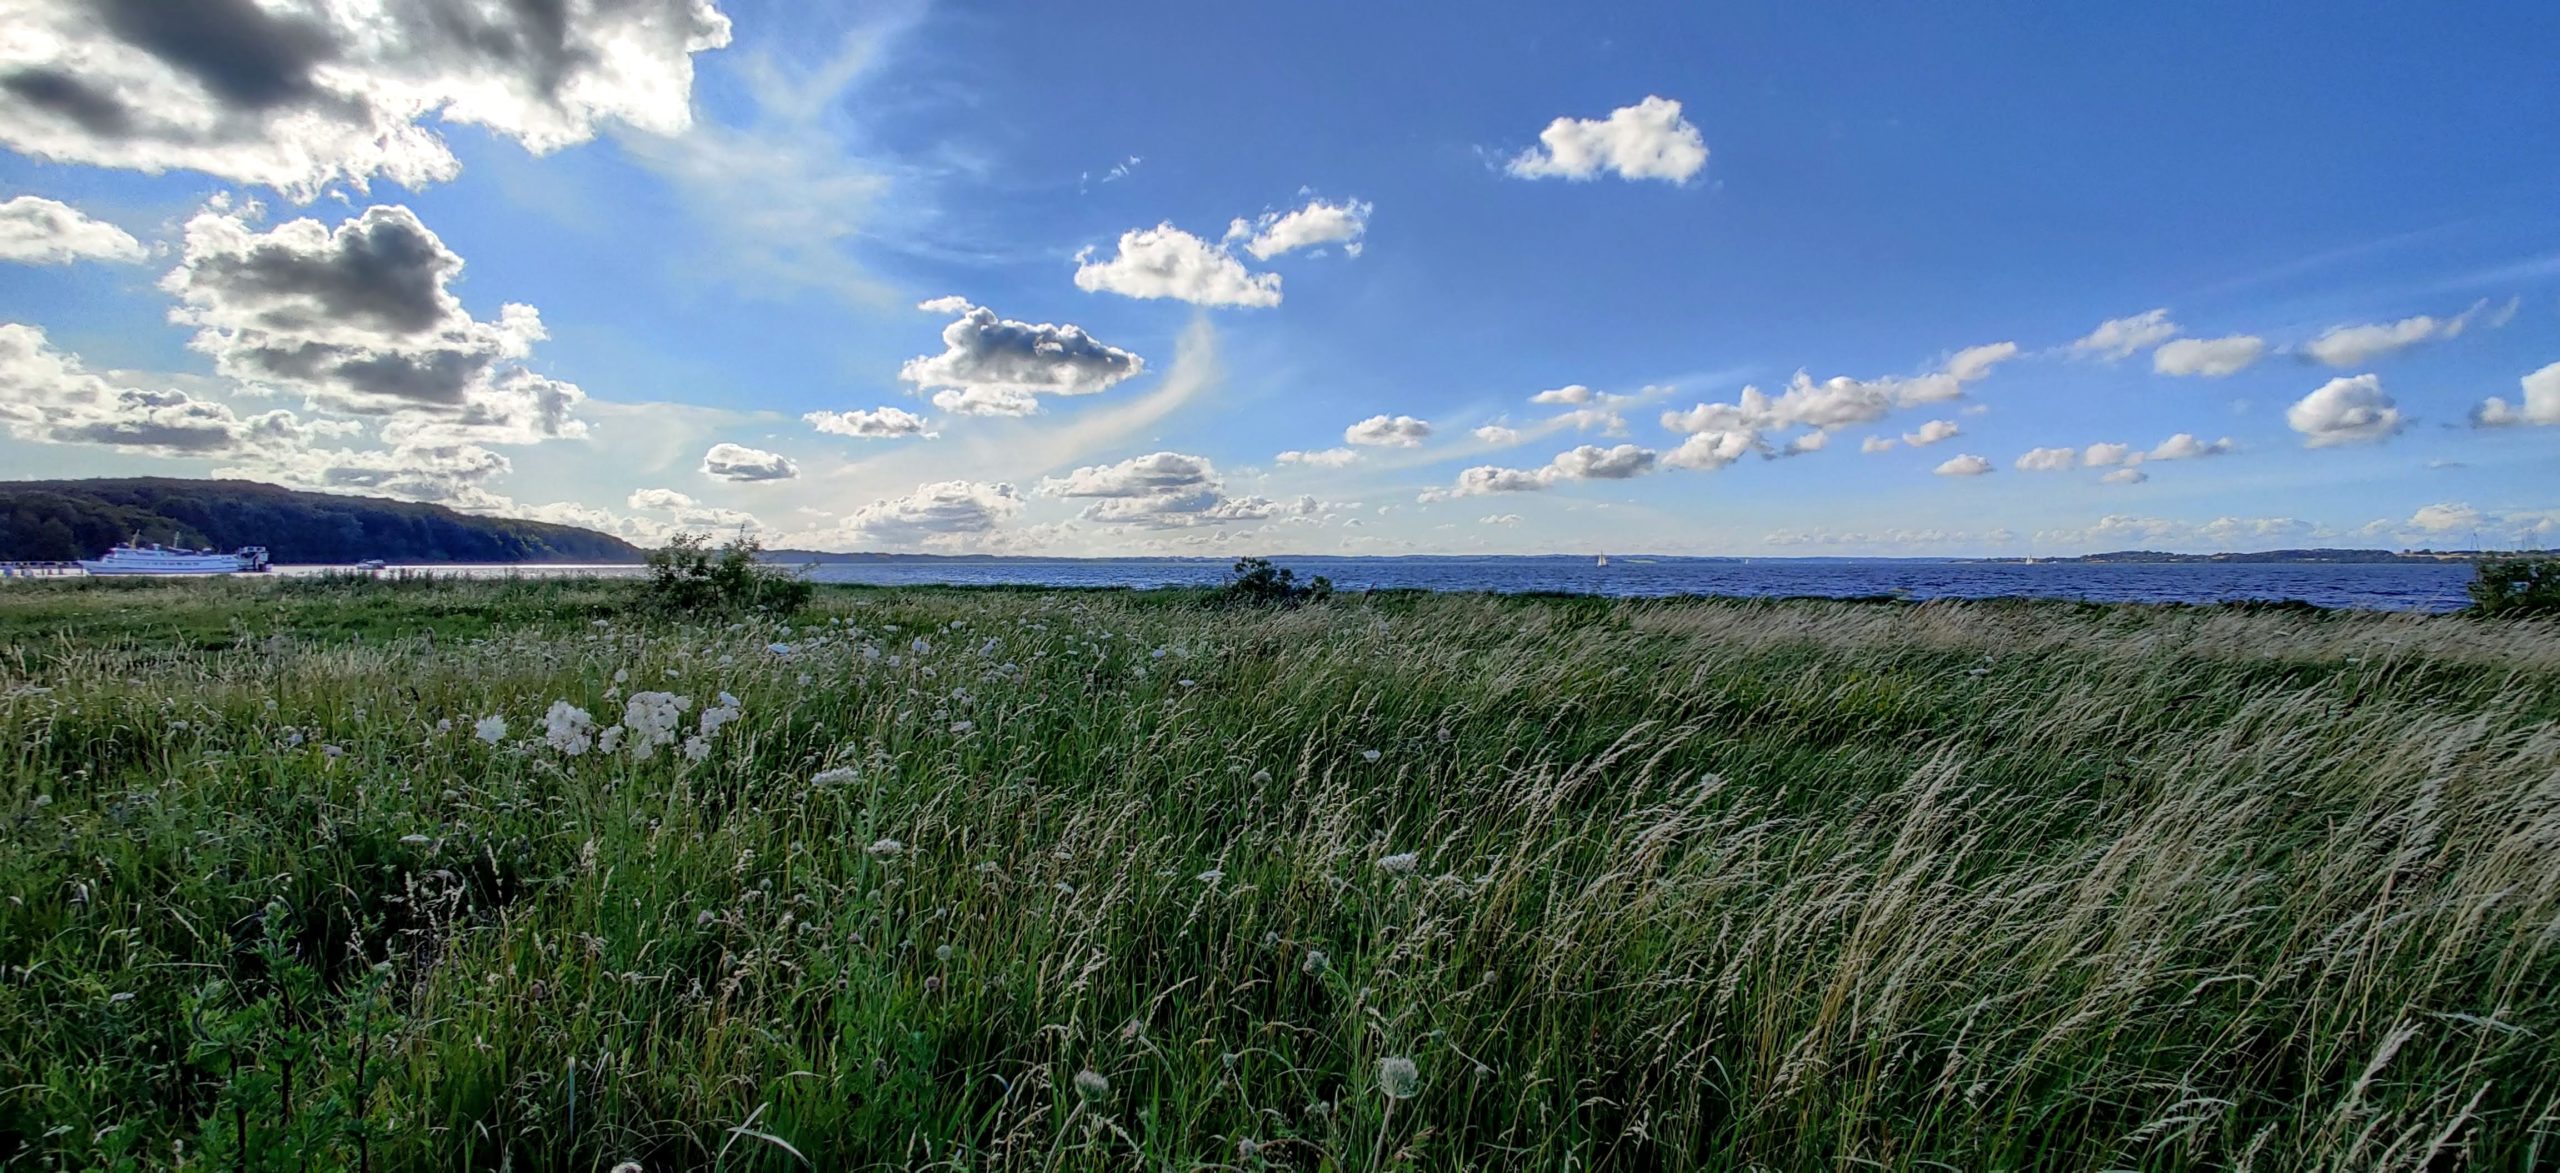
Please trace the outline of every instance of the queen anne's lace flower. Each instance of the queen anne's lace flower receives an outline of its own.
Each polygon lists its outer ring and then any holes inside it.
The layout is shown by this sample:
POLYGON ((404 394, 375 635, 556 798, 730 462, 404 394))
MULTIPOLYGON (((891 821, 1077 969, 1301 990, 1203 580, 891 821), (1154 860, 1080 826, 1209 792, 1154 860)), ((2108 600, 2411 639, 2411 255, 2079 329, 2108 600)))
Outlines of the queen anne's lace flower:
POLYGON ((585 754, 592 746, 594 721, 591 714, 565 700, 557 700, 550 706, 545 718, 545 738, 548 744, 566 756, 576 757, 585 754))
POLYGON ((647 691, 634 693, 626 704, 621 726, 629 730, 632 756, 647 760, 658 748, 675 743, 681 715, 690 707, 690 699, 668 692, 647 691))

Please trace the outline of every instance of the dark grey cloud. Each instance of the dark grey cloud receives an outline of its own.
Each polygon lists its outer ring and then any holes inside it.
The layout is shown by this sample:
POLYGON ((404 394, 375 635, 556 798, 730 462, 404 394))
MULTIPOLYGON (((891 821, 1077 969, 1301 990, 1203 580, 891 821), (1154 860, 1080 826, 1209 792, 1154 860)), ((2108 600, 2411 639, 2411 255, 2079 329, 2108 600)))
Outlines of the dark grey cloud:
POLYGON ((112 138, 130 134, 134 125, 131 109, 111 93, 70 74, 49 69, 35 68, 14 71, 0 76, 0 89, 34 110, 58 118, 91 135, 112 138))
POLYGON ((193 78, 222 103, 253 111, 307 101, 317 95, 311 71, 335 56, 339 45, 329 29, 316 21, 271 13, 253 0, 93 0, 106 31, 193 78))
POLYGON ((303 447, 319 436, 344 434, 344 425, 306 423, 288 411, 272 411, 244 417, 225 404, 199 398, 175 389, 125 386, 88 370, 77 357, 54 348, 40 327, 0 322, 0 430, 22 439, 45 443, 98 445, 163 456, 207 456, 260 461, 303 447))
POLYGON ((672 135, 689 126, 693 54, 728 43, 728 18, 709 0, 400 0, 377 4, 315 3, 291 12, 253 0, 17 0, 9 6, 13 37, 0 40, 0 143, 46 159, 155 172, 189 168, 309 200, 332 183, 388 178, 409 186, 451 178, 460 167, 433 122, 469 123, 542 152, 589 140, 607 120, 672 135))
POLYGON ((522 443, 583 432, 569 412, 583 396, 574 386, 533 375, 519 365, 545 333, 532 306, 507 305, 495 321, 474 320, 448 286, 465 264, 406 207, 374 206, 333 227, 305 218, 260 231, 242 214, 209 211, 189 221, 181 263, 161 284, 180 299, 172 320, 198 328, 192 346, 214 357, 217 372, 246 382, 301 391, 323 408, 357 414, 414 417, 401 422, 405 434, 455 441, 522 443))
POLYGON ((231 248, 189 251, 186 290, 229 302, 269 331, 304 331, 323 321, 356 323, 396 334, 416 334, 450 324, 461 309, 444 285, 462 269, 462 261, 406 207, 374 206, 322 236, 280 233, 248 238, 231 248))

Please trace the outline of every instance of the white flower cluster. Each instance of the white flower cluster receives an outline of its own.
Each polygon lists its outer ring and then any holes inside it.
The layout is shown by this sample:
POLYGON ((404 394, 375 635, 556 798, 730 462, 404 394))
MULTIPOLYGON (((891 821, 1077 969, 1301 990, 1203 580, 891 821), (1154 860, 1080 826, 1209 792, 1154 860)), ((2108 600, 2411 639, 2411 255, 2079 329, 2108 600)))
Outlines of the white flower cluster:
POLYGON ((632 756, 636 759, 645 760, 653 756, 657 749, 675 742, 677 729, 683 713, 691 707, 690 698, 668 692, 645 691, 633 693, 626 704, 622 726, 629 730, 632 756))
POLYGON ((575 757, 584 755, 592 746, 594 722, 591 713, 564 700, 556 700, 545 715, 545 736, 547 743, 565 756, 575 757))
POLYGON ((699 763, 709 756, 712 739, 723 726, 736 720, 741 714, 738 699, 724 690, 718 694, 719 704, 704 710, 699 716, 699 733, 686 739, 681 750, 688 761, 699 763))

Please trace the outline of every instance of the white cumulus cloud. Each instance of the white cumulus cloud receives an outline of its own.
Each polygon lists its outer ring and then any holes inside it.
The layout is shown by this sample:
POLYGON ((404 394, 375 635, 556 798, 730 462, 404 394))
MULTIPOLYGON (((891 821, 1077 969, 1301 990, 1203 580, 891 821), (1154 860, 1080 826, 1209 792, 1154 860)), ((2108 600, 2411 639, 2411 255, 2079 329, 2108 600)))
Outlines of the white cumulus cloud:
POLYGON ((2018 470, 2039 472, 2065 470, 2075 466, 2079 458, 2078 450, 2068 447, 2037 447, 2018 457, 2014 465, 2018 470))
POLYGON ((34 196, 19 196, 0 203, 0 261, 27 264, 64 264, 85 260, 134 263, 145 260, 148 254, 138 240, 118 226, 92 218, 65 203, 34 196))
MULTIPOLYGON (((1749 447, 1765 447, 1767 431, 1799 427, 1827 431, 1880 419, 1896 410, 1960 398, 1966 385, 1979 380, 2019 352, 2015 343, 2003 342, 1958 350, 1940 370, 1919 376, 1863 380, 1841 375, 1818 382, 1799 370, 1783 391, 1774 396, 1747 385, 1732 403, 1701 403, 1688 409, 1665 411, 1659 419, 1666 429, 1685 434, 1732 433, 1749 447)), ((1738 441, 1718 440, 1711 446, 1716 452, 1730 448, 1738 441)), ((1863 448, 1871 453, 1882 449, 1870 443, 1863 448)))
POLYGON ((1309 495, 1286 503, 1259 496, 1235 497, 1226 494, 1222 479, 1208 458, 1161 450, 1114 464, 1082 467, 1041 483, 1040 491, 1049 496, 1094 499, 1080 514, 1083 519, 1105 525, 1162 530, 1314 517, 1322 513, 1322 505, 1309 495))
POLYGON ((1949 476, 1979 476, 1994 471, 1991 462, 1985 458, 1975 454, 1961 454, 1942 463, 1933 470, 1936 475, 1949 476))
POLYGON ((935 407, 958 414, 1014 416, 1037 414, 1041 409, 1039 396, 1074 396, 1098 393, 1146 369, 1139 355, 1101 342, 1078 326, 1002 319, 992 310, 957 297, 942 297, 919 304, 919 310, 958 315, 942 332, 943 353, 910 359, 900 370, 900 378, 932 392, 935 407))
POLYGON ((1432 432, 1431 424, 1413 416, 1380 414, 1358 422, 1345 428, 1344 437, 1348 444, 1367 446, 1418 447, 1432 432))
POLYGON ((2287 425, 2304 435, 2306 446, 2319 447, 2383 441, 2398 432, 2406 422, 2393 399, 2383 390, 2379 377, 2370 373, 2333 379, 2287 408, 2287 425))
POLYGON ((2520 378, 2521 397, 2518 403, 2510 404, 2505 398, 2492 396, 2486 399, 2474 413, 2474 421, 2482 426, 2535 425, 2560 425, 2560 362, 2554 362, 2520 378))
POLYGON ((2408 524, 2417 529, 2439 533, 2479 528, 2485 519, 2483 512, 2465 503, 2435 503, 2420 508, 2414 512, 2408 524))
POLYGON ((1532 470, 1479 465, 1462 471, 1452 490, 1430 490, 1423 495, 1423 501, 1505 492, 1541 491, 1568 480, 1622 480, 1644 475, 1663 463, 1663 454, 1630 443, 1611 446, 1581 445, 1558 454, 1546 465, 1532 470))
POLYGON ((1680 101, 1650 95, 1636 105, 1618 108, 1602 119, 1555 118, 1540 134, 1540 144, 1511 158, 1505 169, 1520 178, 1562 178, 1584 182, 1609 173, 1626 180, 1661 180, 1684 184, 1704 168, 1710 153, 1699 129, 1683 117, 1680 101))
POLYGON ((897 547, 941 544, 990 533, 1022 509, 1022 499, 1012 484, 956 480, 921 484, 908 494, 876 500, 843 517, 842 536, 897 547))
POLYGON ((1265 261, 1291 251, 1340 244, 1347 255, 1357 256, 1362 248, 1366 227, 1373 208, 1369 202, 1353 199, 1338 204, 1315 198, 1302 208, 1283 213, 1267 213, 1255 221, 1235 220, 1227 236, 1231 240, 1243 240, 1243 249, 1257 260, 1265 261))
POLYGON ((2332 367, 2353 367, 2429 341, 2457 338, 2475 320, 2489 312, 2489 302, 2485 298, 2461 313, 2446 319, 2420 314, 2393 322, 2333 326, 2302 347, 2302 352, 2311 358, 2332 367))
POLYGON ((2177 433, 2164 440, 2147 454, 2148 459, 2158 461, 2191 459, 2227 453, 2235 447, 2234 441, 2227 437, 2209 443, 2202 441, 2192 433, 2177 433))
POLYGON ((2075 353, 2116 361, 2176 337, 2180 328, 2170 320, 2167 308, 2156 308, 2139 314, 2103 322, 2089 334, 2069 345, 2075 353))
POLYGON ((2082 454, 2082 462, 2089 467, 2109 467, 2139 463, 2143 456, 2129 445, 2121 443, 2105 442, 2089 444, 2082 454))
POLYGON ((1334 448, 1314 451, 1296 450, 1283 451, 1275 457, 1276 462, 1283 465, 1301 465, 1317 467, 1337 468, 1349 465, 1358 460, 1360 454, 1353 448, 1334 448))
POLYGON ((699 471, 715 479, 734 482, 763 482, 796 478, 799 471, 795 463, 778 454, 728 442, 720 442, 711 446, 704 455, 699 471))
POLYGON ((1902 442, 1912 447, 1921 447, 1953 438, 1961 433, 1960 426, 1953 420, 1940 419, 1925 422, 1915 431, 1904 433, 1901 437, 1902 442))
POLYGON ((2155 372, 2176 376, 2224 377, 2246 369, 2264 356, 2269 348, 2263 338, 2251 335, 2234 335, 2215 339, 2180 339, 2166 343, 2153 353, 2155 372))
POLYGON ((818 432, 867 439, 878 439, 911 437, 929 439, 938 437, 923 418, 899 408, 884 406, 873 410, 831 411, 822 410, 805 413, 802 419, 818 432))
POLYGON ((1078 288, 1091 292, 1109 292, 1137 299, 1169 298, 1207 307, 1268 307, 1281 303, 1281 277, 1274 273, 1250 274, 1238 259, 1220 247, 1165 222, 1152 229, 1134 229, 1122 234, 1111 257, 1099 258, 1091 247, 1079 253, 1074 281, 1078 288))

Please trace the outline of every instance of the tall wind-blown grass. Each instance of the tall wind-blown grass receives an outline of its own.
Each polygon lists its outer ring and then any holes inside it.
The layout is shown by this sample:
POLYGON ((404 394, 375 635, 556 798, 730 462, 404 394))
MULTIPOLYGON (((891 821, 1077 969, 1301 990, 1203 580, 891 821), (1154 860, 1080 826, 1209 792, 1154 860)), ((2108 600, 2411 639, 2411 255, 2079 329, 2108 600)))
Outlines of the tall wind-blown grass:
POLYGON ((1195 595, 831 590, 787 623, 662 624, 614 618, 611 584, 0 590, 0 1163, 9 1167, 690 1168, 2530 1168, 2560 1154, 2560 626, 2463 618, 2035 605, 1620 602, 1381 597, 1284 610, 1209 607, 1195 595), (193 625, 155 637, 152 608, 193 625))

